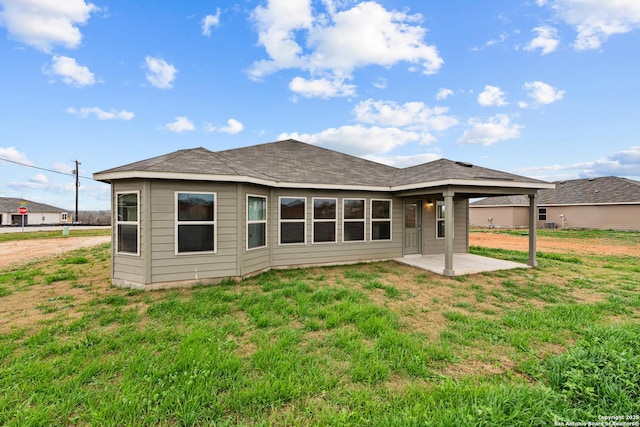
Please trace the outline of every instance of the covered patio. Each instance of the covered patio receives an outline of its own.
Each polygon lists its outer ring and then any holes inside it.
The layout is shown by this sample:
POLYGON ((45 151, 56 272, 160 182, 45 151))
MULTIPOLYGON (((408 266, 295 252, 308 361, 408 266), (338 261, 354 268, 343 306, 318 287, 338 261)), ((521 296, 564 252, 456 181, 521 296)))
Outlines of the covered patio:
MULTIPOLYGON (((452 260, 455 267, 455 274, 446 276, 458 276, 493 271, 523 268, 531 268, 531 266, 524 264, 510 261, 502 260, 466 253, 455 253, 452 260)), ((436 255, 407 255, 400 258, 396 258, 395 261, 439 274, 445 275, 445 256, 441 254, 436 255)))

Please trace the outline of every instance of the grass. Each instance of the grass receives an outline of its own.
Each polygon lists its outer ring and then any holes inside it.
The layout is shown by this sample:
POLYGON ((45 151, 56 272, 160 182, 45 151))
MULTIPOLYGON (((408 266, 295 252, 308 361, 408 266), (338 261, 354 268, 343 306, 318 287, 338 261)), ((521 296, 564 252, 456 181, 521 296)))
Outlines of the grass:
MULTIPOLYGON (((18 232, 0 233, 0 243, 9 241, 28 240, 46 239, 55 238, 64 238, 68 236, 62 236, 62 231, 28 231, 28 227, 25 232, 18 232)), ((69 236, 77 237, 102 236, 106 236, 110 235, 111 231, 110 229, 75 229, 71 226, 69 236)))
MULTIPOLYGON (((540 254, 540 267, 533 270, 513 270, 467 276, 462 280, 451 280, 392 262, 268 272, 240 282, 226 281, 215 286, 145 293, 108 286, 110 245, 103 245, 0 272, 0 425, 391 425, 488 425, 549 425, 572 422, 598 422, 598 416, 635 416, 640 413, 640 277, 635 270, 637 259, 604 255, 540 254)), ((527 253, 473 248, 484 255, 526 261, 527 253)))

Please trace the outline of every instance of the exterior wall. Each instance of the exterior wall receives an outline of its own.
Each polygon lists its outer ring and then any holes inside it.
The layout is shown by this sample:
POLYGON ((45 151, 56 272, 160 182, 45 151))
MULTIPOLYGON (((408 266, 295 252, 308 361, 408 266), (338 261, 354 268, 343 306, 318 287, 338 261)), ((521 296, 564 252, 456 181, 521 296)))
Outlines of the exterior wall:
MULTIPOLYGON (((221 278, 238 276, 237 262, 238 258, 237 250, 238 240, 238 212, 237 207, 238 185, 233 183, 220 183, 150 180, 151 207, 150 220, 151 233, 150 244, 151 249, 150 254, 143 254, 150 257, 150 276, 147 283, 176 282, 186 281, 205 282, 221 278), (176 255, 175 250, 175 230, 176 224, 175 191, 184 192, 215 192, 216 220, 215 253, 192 254, 176 255)), ((149 228, 149 224, 143 224, 143 230, 149 228)), ((141 242, 146 241, 141 236, 141 242)), ((141 217, 145 218, 144 212, 141 217)))
MULTIPOLYGON (((588 206, 546 206, 547 210, 547 222, 552 222, 556 223, 558 228, 562 228, 563 224, 561 214, 565 216, 564 228, 571 228, 606 229, 630 231, 640 231, 640 204, 638 205, 610 205, 588 206)), ((544 227, 544 222, 538 222, 538 227, 544 227)))
MULTIPOLYGON (((52 225, 65 224, 71 221, 70 220, 72 215, 68 213, 68 221, 61 221, 61 213, 39 213, 30 211, 25 217, 25 225, 52 225)), ((15 225, 12 221, 15 215, 18 219, 19 217, 16 211, 12 213, 1 213, 0 225, 15 225)), ((18 221, 18 225, 22 224, 18 221)))
POLYGON ((361 192, 283 189, 274 189, 269 204, 270 225, 269 236, 272 266, 277 268, 281 267, 349 263, 364 261, 390 259, 402 256, 403 212, 403 199, 393 197, 387 193, 375 193, 361 192), (278 202, 280 196, 301 197, 307 197, 306 210, 306 244, 279 244, 279 219, 278 202), (337 230, 335 243, 313 243, 312 239, 313 217, 313 208, 312 201, 313 197, 320 197, 337 198, 337 230), (343 227, 342 220, 342 202, 343 198, 365 198, 366 209, 365 216, 365 242, 342 242, 343 227), (392 199, 391 241, 371 241, 370 237, 371 215, 370 208, 372 199, 392 199))
POLYGON ((116 193, 122 192, 135 191, 140 191, 140 210, 139 214, 140 218, 140 242, 143 242, 148 236, 148 232, 142 220, 143 216, 148 213, 148 208, 145 206, 148 195, 143 189, 143 181, 139 180, 127 180, 114 183, 111 187, 112 233, 112 279, 114 284, 124 286, 141 287, 146 283, 145 272, 145 259, 148 255, 148 246, 140 244, 140 255, 124 254, 120 254, 116 252, 116 246, 117 230, 116 226, 117 204, 116 193))
POLYGON ((486 207, 476 206, 471 206, 469 210, 470 226, 486 227, 490 226, 488 218, 493 217, 492 224, 495 228, 527 228, 529 221, 528 216, 529 208, 524 206, 490 206, 486 207))
MULTIPOLYGON (((433 204, 423 208, 422 229, 422 254, 427 255, 444 254, 445 248, 445 238, 436 238, 436 200, 433 204)), ((468 199, 454 198, 454 253, 464 253, 468 252, 468 223, 469 219, 467 210, 468 206, 468 199)))

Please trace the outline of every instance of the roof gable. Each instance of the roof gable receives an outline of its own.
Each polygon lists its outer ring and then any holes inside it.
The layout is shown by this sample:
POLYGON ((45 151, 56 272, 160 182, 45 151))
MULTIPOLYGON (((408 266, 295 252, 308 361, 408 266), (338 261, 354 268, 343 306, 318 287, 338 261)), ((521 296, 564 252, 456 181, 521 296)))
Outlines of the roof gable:
POLYGON ((21 206, 23 202, 27 202, 27 207, 31 213, 60 213, 67 212, 67 210, 50 205, 42 203, 35 202, 21 198, 0 197, 0 212, 17 212, 19 207, 21 206))

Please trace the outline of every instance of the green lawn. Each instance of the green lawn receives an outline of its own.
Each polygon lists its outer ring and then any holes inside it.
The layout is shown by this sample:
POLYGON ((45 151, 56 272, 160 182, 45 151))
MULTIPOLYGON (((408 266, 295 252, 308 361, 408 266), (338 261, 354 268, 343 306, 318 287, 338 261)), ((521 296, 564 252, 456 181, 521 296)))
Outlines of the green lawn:
MULTIPOLYGON (((440 426, 553 425, 562 422, 596 422, 603 416, 640 417, 640 270, 638 258, 541 254, 539 269, 502 271, 450 279, 391 262, 270 272, 238 283, 227 281, 214 286, 183 290, 142 292, 113 288, 108 285, 110 245, 102 245, 0 272, 0 425, 311 425, 440 426)), ((473 248, 473 252, 526 262, 527 253, 473 248)))

